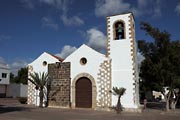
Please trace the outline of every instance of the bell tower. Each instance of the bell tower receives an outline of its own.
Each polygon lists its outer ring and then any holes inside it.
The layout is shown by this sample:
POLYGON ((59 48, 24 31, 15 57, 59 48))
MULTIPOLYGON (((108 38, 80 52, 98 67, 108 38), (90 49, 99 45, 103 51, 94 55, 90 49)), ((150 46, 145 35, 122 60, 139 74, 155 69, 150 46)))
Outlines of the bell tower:
MULTIPOLYGON (((132 13, 125 13, 127 14, 123 14, 111 16, 107 17, 107 57, 111 58, 112 60, 112 72, 111 77, 112 87, 122 87, 126 88, 126 90, 125 94, 121 97, 122 106, 129 109, 135 109, 139 107, 139 87, 138 74, 137 67, 136 50, 135 31, 134 18, 132 13)), ((117 103, 117 97, 112 95, 112 105, 116 105, 117 103)))

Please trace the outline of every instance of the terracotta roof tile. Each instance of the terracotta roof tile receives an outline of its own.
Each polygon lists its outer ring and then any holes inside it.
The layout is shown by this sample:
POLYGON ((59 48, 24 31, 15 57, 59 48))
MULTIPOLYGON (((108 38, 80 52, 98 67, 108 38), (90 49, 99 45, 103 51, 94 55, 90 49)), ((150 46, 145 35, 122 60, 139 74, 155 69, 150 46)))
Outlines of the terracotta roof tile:
POLYGON ((57 59, 61 62, 63 62, 64 59, 59 57, 49 53, 47 53, 57 59))

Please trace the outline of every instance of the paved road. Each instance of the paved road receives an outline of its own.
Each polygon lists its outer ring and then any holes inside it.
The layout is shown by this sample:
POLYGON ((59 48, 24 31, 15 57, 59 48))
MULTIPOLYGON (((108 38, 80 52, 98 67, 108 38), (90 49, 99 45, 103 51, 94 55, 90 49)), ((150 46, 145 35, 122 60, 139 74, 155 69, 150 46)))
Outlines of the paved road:
POLYGON ((164 112, 160 110, 156 110, 148 109, 146 110, 142 113, 125 113, 117 114, 113 112, 97 111, 92 110, 88 109, 70 109, 50 108, 46 108, 44 109, 32 107, 33 106, 23 105, 19 104, 14 101, 15 102, 10 102, 3 101, 3 103, 0 99, 0 120, 180 120, 180 110, 168 112, 164 112))

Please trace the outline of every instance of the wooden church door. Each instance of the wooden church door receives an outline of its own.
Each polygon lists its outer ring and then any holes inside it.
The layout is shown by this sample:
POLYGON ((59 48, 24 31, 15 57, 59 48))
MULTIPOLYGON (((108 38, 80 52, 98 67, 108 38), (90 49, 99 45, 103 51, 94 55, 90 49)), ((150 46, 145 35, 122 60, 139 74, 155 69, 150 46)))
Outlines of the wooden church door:
POLYGON ((92 106, 92 85, 91 81, 87 78, 85 77, 81 77, 83 78, 78 79, 76 83, 76 101, 75 99, 76 103, 76 107, 83 108, 91 108, 92 106))

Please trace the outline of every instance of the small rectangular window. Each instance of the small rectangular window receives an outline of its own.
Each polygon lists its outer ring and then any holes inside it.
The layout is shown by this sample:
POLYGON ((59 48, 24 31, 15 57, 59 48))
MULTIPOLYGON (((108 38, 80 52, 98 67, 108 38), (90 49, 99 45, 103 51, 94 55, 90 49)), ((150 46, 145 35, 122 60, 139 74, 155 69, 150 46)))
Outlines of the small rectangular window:
POLYGON ((7 73, 2 73, 2 78, 7 78, 7 73))

